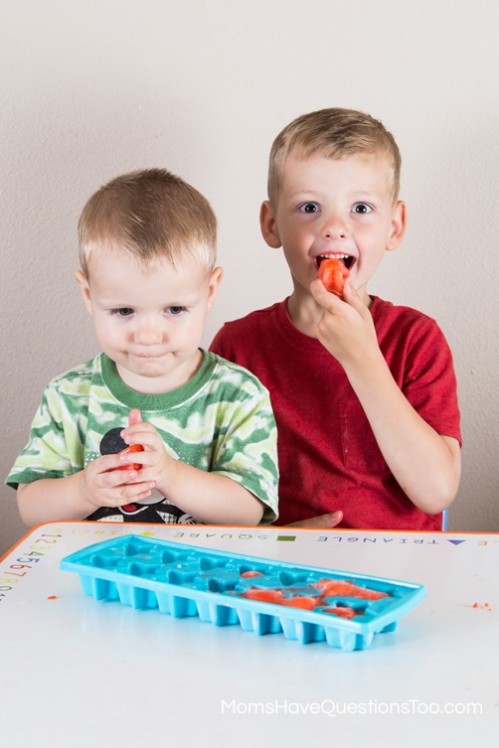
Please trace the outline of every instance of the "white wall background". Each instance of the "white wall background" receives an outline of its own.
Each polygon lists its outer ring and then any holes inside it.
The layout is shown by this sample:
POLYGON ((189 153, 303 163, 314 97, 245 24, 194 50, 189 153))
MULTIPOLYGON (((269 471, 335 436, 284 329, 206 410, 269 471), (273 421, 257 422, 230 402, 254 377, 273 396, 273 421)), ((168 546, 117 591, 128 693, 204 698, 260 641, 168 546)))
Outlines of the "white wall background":
MULTIPOLYGON (((499 531, 498 406, 496 329, 499 321, 496 292, 499 264, 499 211, 496 200, 499 174, 499 87, 497 83, 499 10, 498 0, 355 0, 23 0, 0 0, 0 267, 2 312, 0 316, 1 472, 3 480, 25 439, 44 384, 53 376, 96 354, 93 332, 72 277, 77 266, 76 223, 84 202, 97 187, 119 173, 141 167, 166 166, 207 194, 219 218, 219 254, 226 276, 206 337, 207 345, 222 322, 285 297, 291 286, 281 253, 266 247, 258 232, 258 209, 265 196, 267 155, 273 138, 286 123, 299 114, 331 105, 360 108, 383 120, 397 139, 403 155, 402 197, 409 203, 409 232, 402 248, 388 255, 370 286, 371 292, 416 307, 437 318, 454 351, 462 411, 464 472, 459 496, 450 513, 451 529, 499 531)), ((0 553, 25 531, 18 518, 13 490, 0 486, 0 553)))

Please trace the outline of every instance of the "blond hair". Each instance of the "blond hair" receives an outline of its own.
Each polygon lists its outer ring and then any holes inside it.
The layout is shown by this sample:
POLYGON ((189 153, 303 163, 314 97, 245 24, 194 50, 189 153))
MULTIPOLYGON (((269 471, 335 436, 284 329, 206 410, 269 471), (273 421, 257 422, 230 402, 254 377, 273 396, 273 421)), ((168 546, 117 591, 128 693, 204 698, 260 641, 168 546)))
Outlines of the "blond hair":
POLYGON ((397 145, 392 135, 385 128, 382 123, 371 116, 360 111, 340 108, 327 108, 303 115, 295 119, 278 134, 273 143, 270 154, 268 180, 268 195, 271 202, 275 204, 279 193, 281 172, 284 161, 291 153, 304 159, 316 154, 331 158, 340 159, 347 156, 359 153, 385 153, 392 162, 393 174, 393 187, 394 202, 398 196, 400 185, 401 156, 397 145))
POLYGON ((146 169, 118 176, 102 187, 89 199, 83 209, 78 224, 79 252, 82 271, 88 276, 88 259, 94 249, 111 248, 125 249, 148 265, 158 259, 167 259, 173 266, 188 259, 193 259, 206 264, 207 270, 212 271, 216 261, 216 218, 208 200, 195 189, 180 178, 163 169, 146 169))

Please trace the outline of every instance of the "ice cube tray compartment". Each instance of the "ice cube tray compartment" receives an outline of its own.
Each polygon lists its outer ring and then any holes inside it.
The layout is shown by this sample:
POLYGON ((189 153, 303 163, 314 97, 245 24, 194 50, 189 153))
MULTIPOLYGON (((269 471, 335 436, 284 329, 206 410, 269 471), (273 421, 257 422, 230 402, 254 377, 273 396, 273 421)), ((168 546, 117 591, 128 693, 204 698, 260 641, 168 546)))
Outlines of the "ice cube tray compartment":
POLYGON ((329 646, 348 651, 364 649, 370 645, 375 634, 394 630, 400 618, 414 608, 426 594, 425 587, 417 584, 279 561, 209 549, 135 535, 131 535, 88 546, 62 559, 61 569, 79 574, 83 592, 99 601, 117 601, 136 609, 156 609, 177 618, 194 616, 218 626, 235 625, 259 635, 282 632, 286 638, 303 643, 325 641, 329 646))

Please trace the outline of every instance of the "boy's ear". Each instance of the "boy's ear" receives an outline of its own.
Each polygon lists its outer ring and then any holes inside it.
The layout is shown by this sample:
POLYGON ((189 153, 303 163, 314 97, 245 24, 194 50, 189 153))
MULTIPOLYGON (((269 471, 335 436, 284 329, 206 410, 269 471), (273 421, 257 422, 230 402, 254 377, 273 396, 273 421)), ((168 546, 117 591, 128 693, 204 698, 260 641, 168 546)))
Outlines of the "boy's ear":
POLYGON ((391 233, 387 243, 386 250, 391 251, 397 248, 400 244, 405 234, 407 222, 407 211, 405 202, 399 200, 394 206, 391 225, 391 233))
POLYGON ((273 248, 280 248, 282 243, 280 239, 276 221, 270 201, 263 201, 260 211, 260 227, 264 239, 269 246, 273 248))
POLYGON ((92 313, 90 294, 90 289, 88 279, 81 270, 77 270, 75 274, 75 278, 77 283, 80 288, 87 310, 91 315, 92 313))
POLYGON ((220 267, 215 267, 211 273, 210 276, 208 292, 208 309, 211 310, 214 302, 217 291, 223 276, 223 269, 220 267))

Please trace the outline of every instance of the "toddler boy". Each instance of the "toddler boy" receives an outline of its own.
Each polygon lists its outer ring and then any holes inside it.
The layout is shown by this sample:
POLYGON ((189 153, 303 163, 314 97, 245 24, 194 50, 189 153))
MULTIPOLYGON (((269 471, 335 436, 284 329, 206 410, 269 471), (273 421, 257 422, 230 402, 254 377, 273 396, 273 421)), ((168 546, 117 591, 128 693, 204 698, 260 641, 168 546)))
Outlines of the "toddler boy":
POLYGON ((32 425, 29 442, 17 459, 6 482, 17 489, 19 511, 26 524, 86 518, 92 520, 253 525, 274 520, 277 512, 277 484, 276 427, 267 391, 251 373, 200 348, 206 317, 212 306, 223 272, 216 263, 216 220, 208 201, 191 186, 165 170, 151 169, 117 177, 95 193, 87 203, 78 222, 81 270, 75 274, 102 351, 96 358, 54 379, 46 388, 32 425))

